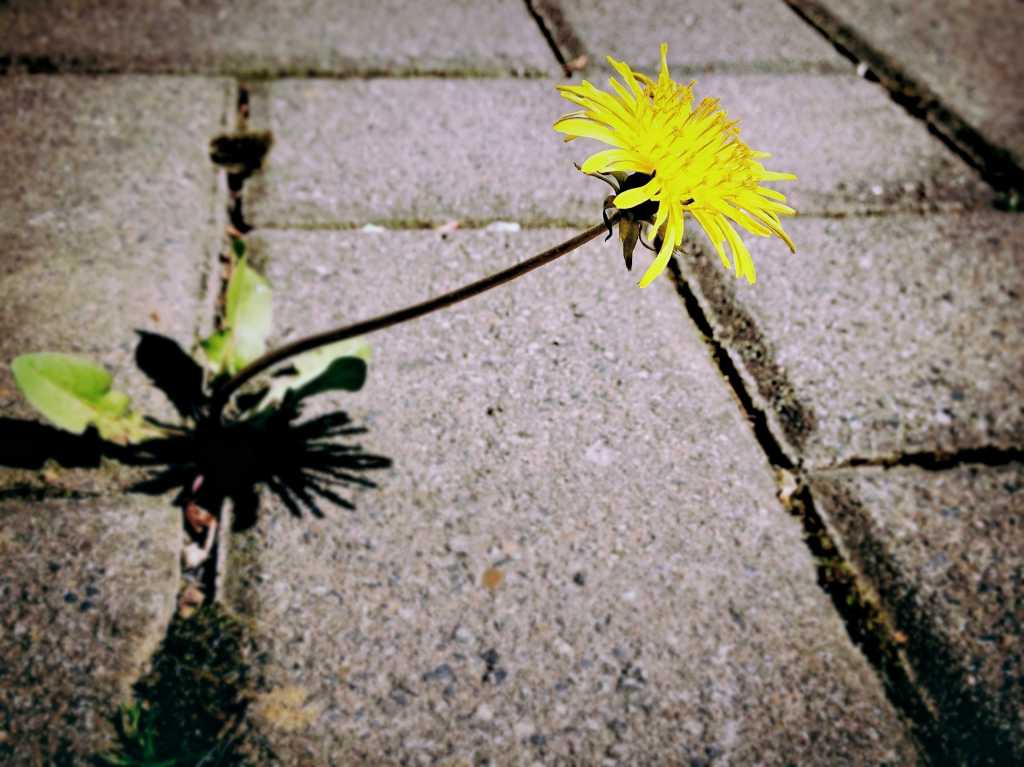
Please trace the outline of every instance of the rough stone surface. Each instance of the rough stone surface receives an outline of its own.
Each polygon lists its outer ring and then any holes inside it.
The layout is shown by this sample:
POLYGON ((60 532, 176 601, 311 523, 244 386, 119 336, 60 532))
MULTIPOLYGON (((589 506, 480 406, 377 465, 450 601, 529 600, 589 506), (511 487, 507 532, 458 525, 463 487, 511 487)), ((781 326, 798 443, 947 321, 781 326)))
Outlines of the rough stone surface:
POLYGON ((5 77, 0 84, 0 212, 0 417, 36 418, 16 390, 7 364, 18 354, 40 351, 78 353, 105 364, 114 374, 116 386, 132 395, 140 408, 168 418, 174 414, 164 398, 134 366, 135 329, 165 334, 189 349, 203 308, 200 296, 222 240, 224 197, 219 194, 216 170, 207 157, 209 139, 225 127, 235 102, 230 81, 153 77, 5 77))
MULTIPOLYGON (((780 509, 770 468, 667 280, 640 292, 613 245, 593 244, 536 274, 464 305, 377 335, 368 385, 358 394, 318 403, 317 412, 342 405, 371 430, 360 439, 368 450, 393 457, 394 469, 375 475, 380 488, 358 492, 356 512, 327 508, 328 519, 296 521, 270 496, 255 532, 233 540, 225 589, 228 602, 254 620, 267 686, 257 698, 251 721, 283 763, 566 764, 736 763, 903 764, 917 761, 896 715, 815 580, 814 567, 795 522, 780 509)), ((513 233, 262 232, 250 238, 278 293, 277 324, 285 338, 396 307, 466 282, 562 240, 569 230, 513 233)))
POLYGON ((86 0, 69 4, 59 0, 11 0, 0 5, 0 54, 29 67, 110 71, 200 72, 250 75, 313 74, 327 75, 410 74, 554 74, 558 62, 522 1, 513 0, 448 0, 431 2, 428 12, 417 0, 379 0, 347 5, 325 0, 235 2, 228 0, 181 4, 180 0, 86 0))
POLYGON ((945 104, 978 130, 994 145, 1008 149, 1019 165, 1024 165, 1024 100, 1020 96, 1019 76, 1024 67, 1024 48, 1019 43, 1024 37, 1024 19, 1019 2, 1012 0, 961 0, 925 5, 908 0, 815 0, 819 5, 865 40, 901 72, 926 86, 945 104))
POLYGON ((998 757, 993 764, 1024 763, 1024 657, 1019 639, 1024 628, 1024 465, 993 466, 965 465, 946 471, 927 471, 916 468, 846 470, 821 473, 809 481, 818 507, 841 533, 845 548, 875 585, 907 638, 907 648, 920 677, 951 724, 945 731, 963 740, 959 748, 976 756, 972 763, 983 763, 982 756, 998 757))
POLYGON ((131 496, 7 498, 0 502, 0 763, 14 765, 90 764, 89 758, 109 747, 113 729, 107 722, 157 646, 173 612, 178 581, 178 549, 180 537, 179 513, 164 500, 131 496))
MULTIPOLYGON (((538 6, 548 8, 547 16, 561 15, 561 22, 573 31, 581 49, 565 53, 566 58, 584 52, 588 58, 587 77, 595 76, 596 71, 610 71, 605 57, 610 55, 644 71, 656 71, 660 64, 659 46, 663 41, 669 44, 670 65, 684 71, 700 72, 727 69, 782 71, 849 71, 851 67, 826 40, 778 0, 747 0, 724 3, 719 0, 692 0, 683 5, 667 0, 624 5, 612 0, 560 0, 555 2, 540 0, 538 6)), ((550 18, 549 24, 557 31, 559 19, 550 18)))
MULTIPOLYGON (((169 418, 173 410, 133 364, 137 328, 162 333, 190 346, 204 308, 200 294, 222 238, 224 200, 206 152, 210 137, 225 126, 234 105, 234 89, 228 81, 166 78, 0 77, 0 342, 0 418, 42 420, 18 395, 7 364, 18 354, 36 351, 78 352, 104 364, 114 373, 116 386, 131 395, 140 409, 169 418)), ((0 470, 0 763, 16 765, 83 764, 108 745, 113 730, 107 723, 157 644, 171 616, 178 586, 179 512, 165 499, 120 496, 127 472, 91 456, 57 437, 33 443, 7 422, 0 429, 0 463, 22 468, 0 470), (73 469, 31 463, 49 457, 64 463, 74 453, 73 469)))
MULTIPOLYGON (((449 218, 481 222, 507 218, 526 224, 593 223, 608 189, 599 181, 580 177, 571 162, 581 162, 598 147, 595 142, 565 142, 549 128, 555 119, 573 107, 554 92, 555 81, 489 81, 393 80, 350 81, 280 80, 259 87, 252 95, 252 125, 273 130, 276 140, 262 171, 246 186, 246 216, 257 227, 327 227, 379 222, 406 224, 439 223, 449 218)), ((745 137, 752 146, 774 152, 768 167, 797 173, 799 180, 781 185, 797 209, 806 214, 826 212, 850 213, 980 205, 992 197, 977 175, 920 124, 911 120, 879 89, 853 77, 813 75, 710 75, 698 81, 697 96, 719 96, 732 116, 741 118, 745 137)))
POLYGON ((907 453, 956 451, 986 447, 1024 448, 1024 364, 1018 351, 1024 347, 1024 312, 1020 298, 1024 277, 1020 255, 1024 243, 1018 215, 989 211, 947 216, 897 216, 834 220, 798 218, 786 226, 798 247, 794 257, 778 242, 748 238, 760 274, 756 286, 738 282, 722 268, 710 245, 688 249, 680 261, 720 339, 737 360, 751 391, 759 392, 775 429, 794 457, 813 467, 832 466, 856 459, 881 460, 907 453))

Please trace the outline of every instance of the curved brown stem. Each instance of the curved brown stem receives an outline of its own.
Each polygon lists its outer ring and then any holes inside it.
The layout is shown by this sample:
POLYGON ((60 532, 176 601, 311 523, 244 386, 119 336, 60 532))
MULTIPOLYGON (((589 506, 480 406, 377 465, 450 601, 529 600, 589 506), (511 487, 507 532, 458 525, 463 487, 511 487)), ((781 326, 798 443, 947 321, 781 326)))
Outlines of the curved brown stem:
POLYGON ((507 269, 432 299, 383 315, 297 340, 269 352, 252 362, 231 378, 219 385, 213 392, 210 408, 211 417, 217 419, 235 391, 258 374, 296 354, 402 323, 453 305, 508 282, 569 253, 607 231, 609 225, 617 221, 620 213, 616 212, 609 217, 609 224, 603 222, 550 249, 507 269))

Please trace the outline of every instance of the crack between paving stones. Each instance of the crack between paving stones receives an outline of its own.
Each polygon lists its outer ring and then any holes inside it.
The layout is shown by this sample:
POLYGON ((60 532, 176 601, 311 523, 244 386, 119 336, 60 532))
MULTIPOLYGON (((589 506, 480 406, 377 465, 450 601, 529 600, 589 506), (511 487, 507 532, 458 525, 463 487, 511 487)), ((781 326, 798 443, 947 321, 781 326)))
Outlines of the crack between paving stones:
POLYGON ((854 457, 840 463, 814 467, 814 471, 825 471, 871 467, 885 468, 914 467, 930 471, 942 471, 968 464, 995 467, 1024 462, 1024 449, 986 446, 977 448, 968 448, 946 452, 921 452, 870 458, 854 457))
POLYGON ((941 763, 942 750, 937 736, 935 707, 914 680, 909 662, 901 648, 901 637, 869 583, 847 560, 834 535, 818 512, 803 477, 802 466, 791 460, 772 432, 765 411, 755 405, 729 352, 718 338, 696 295, 682 274, 677 257, 669 261, 669 272, 686 311, 707 346, 712 360, 729 386, 741 411, 750 424, 754 436, 774 471, 778 490, 777 497, 783 509, 800 523, 803 539, 815 564, 818 585, 828 597, 842 622, 853 645, 858 648, 880 679, 886 694, 896 711, 906 718, 909 732, 928 761, 937 764, 941 763))
POLYGON ((677 260, 674 255, 669 263, 669 272, 687 313, 696 326, 709 350, 712 360, 728 384, 741 410, 751 425, 756 439, 774 469, 792 470, 795 466, 771 431, 765 411, 755 405, 730 354, 716 336, 708 318, 701 307, 696 296, 683 276, 677 260))
MULTIPOLYGON (((185 547, 190 542, 185 527, 184 507, 180 507, 178 534, 185 538, 178 550, 177 585, 174 608, 159 638, 137 658, 143 673, 128 684, 133 704, 148 712, 154 704, 161 709, 179 698, 188 702, 183 706, 200 719, 218 715, 230 709, 237 717, 245 706, 241 683, 234 678, 245 673, 246 667, 233 650, 214 660, 211 669, 195 668, 195 656, 204 652, 207 645, 219 643, 223 625, 233 641, 238 642, 238 624, 224 608, 219 597, 218 588, 225 578, 226 555, 232 515, 229 503, 225 502, 220 514, 208 555, 198 567, 187 568, 184 556, 185 547), (233 680, 220 685, 231 694, 223 700, 209 701, 209 679, 219 676, 233 680), (186 593, 197 584, 201 591, 202 601, 186 606, 186 593), (193 633, 209 632, 211 623, 215 625, 210 636, 190 647, 193 633), (180 678, 166 680, 172 670, 181 671, 180 678), (176 652, 187 653, 180 658, 175 657, 176 652)), ((213 330, 221 329, 223 322, 223 310, 229 275, 225 268, 212 288, 214 266, 203 270, 200 289, 202 297, 214 292, 213 330)), ((236 114, 234 133, 222 134, 229 137, 245 132, 248 109, 248 90, 239 83, 235 98, 236 114)), ((242 223, 240 197, 241 183, 236 184, 240 194, 233 194, 230 169, 224 168, 229 177, 227 209, 231 225, 224 234, 231 236, 236 219, 242 223)), ((9 494, 72 497, 90 497, 86 494, 52 493, 36 487, 16 488, 0 492, 0 499, 9 494)), ((224 741, 218 736, 211 750, 203 758, 203 762, 218 750, 231 750, 238 737, 237 731, 230 731, 224 741)), ((219 204, 220 181, 215 179, 214 196, 215 204, 219 204)), ((223 262, 230 257, 221 251, 217 260, 223 262)), ((222 166, 213 156, 213 142, 211 142, 211 161, 222 166)), ((121 737, 120 747, 127 748, 127 738, 121 737)), ((148 733, 159 736, 158 724, 148 733)), ((202 334, 202 328, 196 328, 197 340, 202 334)), ((4 62, 0 58, 0 73, 4 62)))
POLYGON ((81 75, 85 76, 126 75, 141 77, 218 77, 242 79, 248 82, 260 82, 283 79, 359 80, 380 79, 403 79, 408 78, 458 80, 463 79, 503 79, 507 78, 541 80, 550 77, 550 72, 523 69, 491 70, 464 68, 451 70, 440 67, 424 71, 413 68, 375 68, 346 71, 321 70, 314 67, 294 67, 239 69, 221 69, 214 67, 199 67, 188 69, 163 68, 133 69, 130 63, 111 65, 95 59, 66 56, 28 55, 0 55, 0 75, 81 75))
POLYGON ((859 67, 869 67, 864 77, 883 86, 893 101, 901 106, 913 117, 926 123, 930 132, 938 138, 952 151, 977 170, 998 193, 997 207, 1012 210, 1019 209, 1024 188, 1024 168, 1017 164, 1007 150, 991 143, 953 108, 947 105, 927 86, 904 73, 895 62, 814 0, 783 0, 789 8, 833 45, 839 53, 859 67))
POLYGON ((524 0, 528 12, 535 21, 565 76, 571 76, 574 70, 574 64, 586 61, 586 52, 579 38, 566 19, 556 0, 524 0))
MULTIPOLYGON (((264 156, 270 145, 269 139, 257 152, 254 160, 251 146, 243 152, 243 156, 229 159, 240 160, 235 165, 217 160, 214 156, 214 145, 221 139, 228 141, 249 135, 247 131, 249 114, 250 92, 246 84, 239 81, 236 89, 235 108, 235 123, 233 132, 216 138, 211 142, 211 160, 223 168, 227 176, 227 197, 226 206, 231 226, 227 233, 229 237, 240 237, 252 229, 245 221, 243 211, 243 195, 244 183, 261 165, 264 156)), ((219 588, 226 576, 226 566, 232 516, 230 504, 225 501, 217 512, 218 523, 215 541, 199 578, 204 592, 204 605, 219 602, 219 588)), ((220 258, 222 269, 214 303, 213 332, 223 329, 225 304, 230 274, 230 254, 225 253, 220 258)))
POLYGON ((804 541, 815 564, 818 585, 830 599, 851 640, 875 671, 891 704, 902 717, 920 753, 929 765, 947 764, 947 745, 936 704, 917 679, 905 648, 907 637, 898 630, 869 579, 852 562, 851 556, 836 542, 842 539, 828 525, 816 507, 812 493, 799 476, 793 486, 780 490, 779 499, 784 509, 801 524, 804 541))
POLYGON ((39 501, 49 499, 75 500, 96 499, 105 497, 106 493, 36 485, 31 483, 19 483, 0 490, 0 501, 10 499, 39 501))

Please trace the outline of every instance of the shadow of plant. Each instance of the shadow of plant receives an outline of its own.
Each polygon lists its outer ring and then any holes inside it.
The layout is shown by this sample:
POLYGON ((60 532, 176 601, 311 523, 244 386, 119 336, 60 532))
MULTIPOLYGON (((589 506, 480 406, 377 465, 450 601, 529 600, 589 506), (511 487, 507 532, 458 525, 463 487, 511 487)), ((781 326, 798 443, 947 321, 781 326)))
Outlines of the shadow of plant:
POLYGON ((351 510, 355 505, 342 493, 345 486, 376 486, 361 473, 390 467, 391 459, 368 453, 348 440, 367 431, 353 424, 346 412, 337 411, 302 422, 302 399, 289 392, 277 406, 259 408, 267 389, 239 398, 238 413, 214 419, 206 415, 209 398, 204 389, 202 368, 172 339, 141 331, 135 359, 139 367, 168 398, 183 420, 183 426, 152 421, 167 435, 124 446, 101 438, 93 427, 78 435, 37 423, 7 418, 0 419, 0 465, 39 470, 50 458, 68 468, 96 468, 103 457, 150 470, 148 476, 128 489, 137 493, 160 494, 179 488, 177 503, 194 502, 217 515, 225 499, 232 500, 236 530, 253 525, 258 509, 258 490, 262 487, 277 495, 292 514, 300 517, 306 512, 322 518, 324 500, 351 510))
POLYGON ((94 764, 123 767, 208 767, 245 765, 248 761, 241 752, 241 732, 247 701, 245 691, 251 681, 251 673, 246 661, 246 640, 242 625, 214 604, 202 607, 190 618, 175 617, 153 661, 152 668, 135 686, 135 702, 122 708, 114 720, 118 736, 117 751, 97 757, 94 764))

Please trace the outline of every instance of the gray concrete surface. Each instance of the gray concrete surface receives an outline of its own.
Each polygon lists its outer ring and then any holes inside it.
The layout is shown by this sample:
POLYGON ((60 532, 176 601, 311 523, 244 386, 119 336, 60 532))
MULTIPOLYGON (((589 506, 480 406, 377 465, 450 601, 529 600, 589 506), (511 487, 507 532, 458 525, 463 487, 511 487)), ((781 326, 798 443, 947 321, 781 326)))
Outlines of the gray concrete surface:
POLYGON ((959 735, 977 755, 1003 752, 1006 764, 1024 761, 1024 658, 1019 640, 1024 552, 1024 468, 1020 463, 1001 466, 965 465, 938 472, 912 468, 831 471, 815 475, 809 480, 820 510, 839 531, 850 556, 875 584, 905 635, 919 676, 949 722, 948 731, 959 735))
MULTIPOLYGON (((259 528, 232 543, 228 604, 257 619, 257 653, 265 655, 267 688, 257 699, 252 721, 283 764, 649 764, 653 763, 818 764, 913 763, 916 757, 897 716, 820 589, 798 526, 779 505, 770 468, 667 282, 641 292, 612 244, 593 244, 501 291, 374 337, 375 359, 364 391, 334 401, 372 429, 360 442, 396 460, 377 490, 359 493, 357 512, 332 511, 328 520, 297 522, 269 499, 259 528)), ((278 319, 284 338, 386 310, 458 285, 563 240, 571 230, 541 230, 509 235, 483 233, 262 232, 250 238, 280 296, 278 319)))
POLYGON ((209 138, 233 120, 234 90, 228 80, 138 77, 24 77, 0 77, 0 200, 0 277, 3 288, 0 316, 0 417, 35 417, 16 390, 7 364, 17 355, 40 350, 81 354, 109 367, 119 387, 150 412, 169 419, 174 412, 133 363, 137 329, 166 334, 189 348, 205 305, 201 299, 223 239, 224 195, 207 155, 209 138))
POLYGON ((932 91, 945 106, 958 114, 995 146, 1007 149, 1018 165, 1024 165, 1024 100, 1020 99, 1019 74, 1024 68, 1024 48, 1019 44, 1024 35, 1024 19, 1019 2, 1012 0, 958 0, 923 5, 912 0, 816 0, 817 4, 863 39, 885 58, 886 64, 932 91))
POLYGON ((584 76, 599 78, 599 73, 610 71, 605 57, 611 55, 647 72, 660 68, 659 47, 663 41, 669 44, 670 65, 684 72, 702 72, 724 70, 787 72, 826 71, 850 71, 851 67, 822 36, 803 22, 779 0, 746 0, 724 3, 717 0, 692 0, 684 5, 665 0, 626 5, 609 0, 539 0, 535 3, 556 33, 560 23, 573 31, 579 50, 574 49, 569 41, 560 41, 566 58, 585 53, 589 60, 584 76))
POLYGON ((16 65, 47 69, 69 70, 234 74, 251 76, 412 74, 511 75, 554 74, 559 69, 546 41, 521 0, 490 0, 486 3, 458 0, 431 1, 429 9, 414 0, 379 0, 342 4, 326 0, 235 2, 228 0, 183 4, 177 0, 85 0, 71 4, 54 0, 12 0, 0 6, 0 56, 11 57, 16 65))
POLYGON ((982 211, 948 216, 891 215, 883 217, 831 219, 799 218, 786 227, 798 246, 795 257, 777 242, 750 238, 751 251, 760 276, 755 287, 737 283, 721 266, 711 246, 698 236, 698 248, 689 248, 680 263, 725 347, 733 354, 752 392, 757 392, 791 458, 809 467, 837 466, 858 459, 879 461, 907 453, 948 452, 986 447, 1024 448, 1024 360, 1024 314, 1019 289, 1024 282, 1020 253, 1024 243, 1018 215, 982 211))
MULTIPOLYGON (((508 218, 528 226, 564 222, 588 225, 597 220, 607 186, 582 176, 572 167, 598 148, 596 142, 577 141, 567 144, 549 126, 573 107, 553 90, 558 81, 381 80, 363 81, 279 80, 254 89, 251 103, 252 127, 272 130, 276 140, 262 172, 246 186, 246 217, 257 227, 330 227, 382 222, 399 225, 437 223, 452 219, 482 222, 508 218)), ((697 96, 717 96, 742 125, 745 139, 754 147, 773 151, 770 167, 796 173, 800 180, 780 185, 801 213, 862 213, 904 209, 973 207, 992 197, 977 174, 886 97, 880 89, 853 77, 810 75, 712 75, 698 81, 697 96), (884 143, 871 137, 885 134, 884 143)))
POLYGON ((7 497, 0 500, 0 764, 26 766, 86 764, 89 757, 110 747, 114 729, 108 722, 159 644, 173 613, 178 585, 179 512, 163 499, 103 495, 83 497, 7 497))

